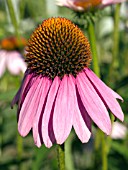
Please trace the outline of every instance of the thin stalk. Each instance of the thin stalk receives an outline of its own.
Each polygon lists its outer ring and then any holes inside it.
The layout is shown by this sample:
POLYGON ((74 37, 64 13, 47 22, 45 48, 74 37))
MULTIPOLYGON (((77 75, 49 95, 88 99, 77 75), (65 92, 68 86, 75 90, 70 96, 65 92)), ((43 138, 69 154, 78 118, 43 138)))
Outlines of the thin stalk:
POLYGON ((100 77, 100 72, 98 60, 98 56, 96 44, 98 44, 96 42, 95 31, 94 24, 90 19, 88 29, 90 43, 91 45, 92 54, 93 62, 93 69, 97 76, 100 77))
POLYGON ((14 27, 16 36, 17 36, 18 39, 19 37, 18 24, 16 17, 16 16, 13 5, 12 0, 6 0, 6 1, 8 8, 11 20, 12 24, 14 27))
POLYGON ((23 147, 22 137, 20 136, 18 132, 17 133, 17 150, 18 160, 20 161, 22 157, 23 147))
POLYGON ((119 62, 118 58, 119 50, 119 28, 120 14, 120 10, 121 4, 117 4, 115 9, 114 18, 114 27, 113 38, 113 42, 112 57, 112 61, 110 65, 109 71, 109 75, 108 77, 110 81, 110 78, 114 70, 119 67, 119 62))
POLYGON ((101 133, 101 140, 102 154, 102 170, 108 170, 108 161, 107 157, 108 155, 108 151, 106 142, 104 133, 102 131, 101 133))
MULTIPOLYGON (((107 146, 108 154, 111 148, 112 141, 112 137, 110 136, 108 136, 107 139, 107 146)), ((115 119, 114 115, 111 114, 111 120, 112 126, 113 128, 114 119, 115 119)))
POLYGON ((95 134, 94 147, 93 161, 94 170, 98 165, 99 167, 99 164, 101 160, 102 159, 98 159, 101 158, 101 148, 100 150, 101 146, 101 142, 100 129, 97 129, 95 134))
MULTIPOLYGON (((93 69, 95 73, 96 73, 99 78, 100 76, 100 70, 98 60, 98 55, 96 45, 97 44, 96 41, 95 32, 94 23, 91 21, 90 20, 88 29, 90 41, 92 51, 93 63, 93 69)), ((98 148, 99 150, 99 142, 100 142, 102 147, 101 148, 102 166, 102 170, 106 170, 108 169, 107 154, 107 148, 105 139, 105 135, 100 131, 98 130, 96 135, 99 135, 95 137, 97 138, 95 139, 97 139, 95 145, 95 151, 96 153, 98 148)), ((96 160, 96 159, 95 157, 95 162, 96 160)), ((96 156, 96 154, 94 155, 96 156)))
POLYGON ((57 146, 57 150, 58 164, 59 170, 65 170, 65 151, 64 144, 60 145, 57 146))
POLYGON ((35 147, 34 150, 34 157, 32 163, 31 170, 40 170, 42 165, 42 163, 47 156, 48 158, 49 151, 44 145, 40 148, 35 147))
POLYGON ((3 146, 3 128, 4 122, 3 124, 4 120, 2 112, 0 115, 0 158, 2 156, 3 146))
POLYGON ((74 170, 75 168, 74 167, 72 153, 72 147, 71 149, 72 143, 72 139, 74 135, 74 133, 71 133, 67 140, 66 139, 65 146, 65 156, 66 170, 74 170))

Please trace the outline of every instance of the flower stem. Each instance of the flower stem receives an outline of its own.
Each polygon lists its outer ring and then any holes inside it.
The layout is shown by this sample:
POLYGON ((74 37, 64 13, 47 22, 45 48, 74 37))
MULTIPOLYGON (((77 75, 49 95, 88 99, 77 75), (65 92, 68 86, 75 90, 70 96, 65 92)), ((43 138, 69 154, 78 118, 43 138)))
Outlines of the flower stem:
MULTIPOLYGON (((3 128, 4 120, 2 112, 1 112, 0 117, 0 158, 2 156, 3 146, 3 128)), ((0 110, 1 111, 1 108, 0 110)))
POLYGON ((74 166, 73 161, 72 150, 71 145, 72 147, 72 141, 74 134, 75 133, 71 133, 67 140, 66 139, 65 146, 65 156, 66 170, 74 170, 75 169, 74 166))
POLYGON ((8 8, 9 12, 12 24, 13 24, 15 31, 15 35, 16 33, 17 38, 19 38, 18 26, 18 22, 17 21, 16 16, 13 5, 12 0, 8 0, 6 1, 8 8))
POLYGON ((65 151, 64 144, 60 145, 58 145, 57 148, 58 164, 59 170, 65 170, 65 151))
POLYGON ((101 140, 102 138, 101 143, 102 147, 101 145, 102 149, 102 170, 107 170, 108 168, 108 162, 107 158, 108 154, 107 150, 107 146, 104 133, 102 131, 101 134, 101 140))
MULTIPOLYGON (((96 45, 96 41, 95 32, 94 23, 91 21, 90 20, 88 30, 89 34, 91 47, 92 51, 93 63, 93 69, 97 76, 100 77, 100 70, 98 62, 98 55, 96 45)), ((101 147, 102 145, 101 149, 102 165, 102 170, 106 170, 108 169, 107 158, 107 148, 105 139, 105 135, 103 134, 104 133, 98 130, 98 132, 96 138, 97 140, 101 140, 102 141, 97 141, 96 140, 95 147, 95 151, 97 154, 97 149, 99 149, 99 146, 98 147, 97 144, 98 142, 98 146, 99 144, 99 142, 101 142, 101 147)), ((96 160, 98 158, 95 158, 95 162, 96 160)), ((96 157, 96 154, 95 155, 96 157)))
POLYGON ((121 4, 117 4, 115 9, 114 18, 114 25, 113 40, 113 45, 112 54, 113 58, 112 56, 112 60, 109 70, 109 76, 108 74, 109 81, 114 70, 115 69, 119 67, 118 55, 119 53, 119 26, 120 16, 119 18, 120 14, 120 10, 121 4))
POLYGON ((17 153, 18 161, 20 162, 22 157, 23 149, 23 143, 22 138, 17 131, 17 153))
POLYGON ((92 54, 93 60, 93 69, 97 76, 100 77, 100 71, 98 61, 98 56, 97 52, 96 43, 95 30, 93 21, 90 20, 89 23, 88 30, 90 43, 91 45, 92 54))

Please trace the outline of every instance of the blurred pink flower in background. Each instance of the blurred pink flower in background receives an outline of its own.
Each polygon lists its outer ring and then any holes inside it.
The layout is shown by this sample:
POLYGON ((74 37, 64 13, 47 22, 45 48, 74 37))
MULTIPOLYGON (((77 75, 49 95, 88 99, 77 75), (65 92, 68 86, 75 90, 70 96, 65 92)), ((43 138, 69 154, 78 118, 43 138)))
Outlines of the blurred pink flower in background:
POLYGON ((98 8, 102 8, 106 6, 118 3, 121 3, 127 0, 56 0, 56 4, 60 6, 64 6, 72 9, 76 11, 85 11, 91 9, 98 8))
POLYGON ((7 69, 11 74, 16 75, 20 74, 20 72, 24 73, 27 67, 25 62, 24 61, 22 54, 21 55, 20 50, 22 47, 23 49, 26 44, 26 40, 22 38, 21 40, 23 41, 19 42, 18 41, 15 37, 8 37, 10 38, 3 39, 0 43, 1 50, 0 51, 0 77, 2 77, 2 76, 6 70, 7 69))
POLYGON ((118 122, 114 122, 112 126, 112 130, 111 137, 114 139, 124 139, 126 137, 128 130, 126 126, 121 123, 118 122))
POLYGON ((18 130, 21 136, 26 136, 32 128, 35 145, 36 144, 39 148, 43 142, 47 148, 51 147, 54 143, 63 144, 69 135, 73 127, 81 142, 85 143, 90 139, 91 133, 91 127, 92 121, 104 132, 109 136, 111 133, 111 121, 107 109, 111 110, 115 117, 123 121, 124 116, 120 106, 116 99, 123 100, 120 96, 101 81, 88 67, 90 63, 91 59, 90 45, 87 39, 81 30, 70 21, 64 18, 51 18, 44 21, 33 33, 28 42, 26 58, 28 65, 27 71, 26 71, 20 88, 12 102, 12 107, 16 102, 18 105, 18 130))
POLYGON ((1 78, 7 68, 8 70, 11 74, 16 75, 20 74, 20 72, 24 73, 27 67, 26 68, 26 64, 23 59, 20 53, 16 51, 10 51, 0 50, 0 76, 1 78))

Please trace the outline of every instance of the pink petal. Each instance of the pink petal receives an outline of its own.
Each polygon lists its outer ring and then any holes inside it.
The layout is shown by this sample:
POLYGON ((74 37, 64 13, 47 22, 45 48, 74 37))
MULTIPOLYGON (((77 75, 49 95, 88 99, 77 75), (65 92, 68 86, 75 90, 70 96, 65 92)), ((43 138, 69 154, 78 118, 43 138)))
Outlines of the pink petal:
MULTIPOLYGON (((72 103, 74 103, 74 105, 71 111, 73 114, 73 126, 75 130, 75 131, 79 138, 83 143, 88 142, 89 139, 91 135, 91 133, 88 128, 84 119, 85 118, 83 118, 78 105, 76 93, 75 82, 75 78, 73 76, 69 75, 70 84, 72 91, 72 95, 73 95, 72 99, 72 103)), ((86 115, 83 116, 86 117, 86 115)), ((85 112, 84 114, 86 114, 85 112)))
MULTIPOLYGON (((91 74, 94 80, 96 79, 96 81, 94 82, 96 82, 101 86, 104 88, 108 89, 112 94, 114 98, 115 98, 119 99, 123 101, 122 97, 117 93, 114 91, 109 87, 102 81, 97 77, 91 69, 87 68, 85 68, 86 75, 87 74, 91 75, 89 74, 91 74)), ((89 77, 89 76, 88 75, 88 77, 89 77)))
POLYGON ((57 144, 61 144, 65 141, 69 134, 71 130, 73 121, 73 113, 72 111, 74 107, 74 102, 73 104, 74 98, 72 91, 71 78, 65 75, 63 78, 59 88, 56 100, 55 105, 53 116, 53 128, 55 136, 55 137, 57 144))
POLYGON ((110 91, 110 88, 107 87, 96 75, 89 69, 85 69, 85 73, 86 73, 89 79, 92 83, 92 84, 96 89, 99 94, 100 92, 101 97, 102 95, 102 100, 105 101, 105 102, 111 111, 116 117, 122 121, 123 121, 124 117, 122 110, 119 104, 116 99, 115 100, 116 93, 113 91, 113 94, 111 89, 110 91), (114 94, 115 96, 113 96, 114 94))
MULTIPOLYGON (((26 79, 27 81, 28 79, 27 78, 27 71, 26 71, 23 79, 21 83, 21 85, 18 91, 14 97, 11 103, 11 107, 12 109, 14 105, 17 104, 20 98, 21 94, 22 91, 24 86, 26 86, 26 79)), ((28 81, 27 82, 28 85, 28 81)))
POLYGON ((29 74, 29 70, 28 69, 25 73, 24 79, 22 84, 21 85, 20 89, 19 90, 14 98, 12 102, 12 105, 10 106, 13 106, 13 101, 15 105, 15 103, 18 98, 18 102, 17 100, 18 104, 17 119, 18 121, 20 111, 25 98, 28 92, 34 81, 36 81, 36 78, 38 78, 33 75, 35 74, 30 73, 32 74, 29 74))
POLYGON ((88 113, 91 118, 97 125, 101 130, 107 134, 110 134, 111 132, 111 123, 109 115, 105 106, 96 92, 94 88, 86 76, 84 72, 80 73, 79 73, 76 79, 77 87, 78 87, 78 91, 80 95, 82 101, 88 113))
POLYGON ((26 72, 27 75, 24 82, 22 87, 20 96, 18 104, 18 108, 20 112, 20 108, 21 108, 25 98, 29 90, 35 81, 36 81, 37 77, 38 76, 35 76, 32 72, 31 74, 27 73, 26 72))
POLYGON ((44 77, 44 78, 41 79, 41 88, 39 93, 40 99, 38 105, 37 111, 34 118, 33 125, 33 135, 35 144, 39 147, 40 147, 43 142, 42 135, 42 118, 44 111, 46 99, 49 89, 51 85, 51 80, 48 80, 50 79, 44 77))
POLYGON ((14 97, 11 103, 11 109, 13 109, 13 107, 16 103, 17 105, 20 97, 21 91, 21 86, 20 88, 14 97))
POLYGON ((54 141, 55 143, 55 137, 53 131, 53 126, 52 122, 53 112, 52 108, 54 108, 53 104, 54 106, 54 104, 58 89, 61 81, 59 77, 55 77, 55 78, 51 86, 50 91, 49 91, 47 100, 43 116, 42 121, 42 134, 44 143, 46 146, 46 147, 50 148, 52 145, 54 141))
POLYGON ((39 101, 39 95, 38 95, 40 91, 41 86, 40 77, 38 77, 34 84, 32 86, 29 90, 27 96, 26 96, 20 111, 18 123, 18 128, 19 132, 22 136, 26 136, 29 132, 32 127, 33 120, 35 113, 36 113, 39 101))
POLYGON ((83 118, 85 122, 85 123, 90 131, 91 133, 91 129, 92 121, 85 108, 80 97, 79 92, 78 94, 78 89, 76 89, 77 98, 79 109, 83 118))
POLYGON ((123 101, 123 98, 117 93, 107 86, 108 88, 111 92, 114 98, 118 99, 122 101, 123 101))

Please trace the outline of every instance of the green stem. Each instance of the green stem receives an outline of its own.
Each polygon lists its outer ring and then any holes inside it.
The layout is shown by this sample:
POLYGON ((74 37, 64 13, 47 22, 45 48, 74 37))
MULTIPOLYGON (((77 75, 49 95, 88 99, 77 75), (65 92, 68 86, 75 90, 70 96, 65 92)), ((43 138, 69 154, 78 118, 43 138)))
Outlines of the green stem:
POLYGON ((100 71, 98 61, 98 55, 96 45, 97 44, 96 41, 95 32, 94 23, 91 21, 89 21, 88 31, 90 40, 91 47, 93 60, 93 69, 95 73, 96 73, 99 78, 100 76, 100 71))
MULTIPOLYGON (((109 136, 107 138, 107 148, 108 154, 111 148, 112 140, 112 138, 113 137, 109 136)), ((115 117, 112 113, 111 115, 111 119, 112 127, 113 129, 113 125, 115 117)))
POLYGON ((102 170, 108 170, 108 162, 107 158, 108 154, 107 146, 104 133, 102 131, 101 134, 101 140, 102 138, 101 143, 102 147, 101 145, 102 149, 102 170))
POLYGON ((109 70, 109 75, 108 77, 110 81, 110 78, 114 70, 115 69, 119 67, 118 55, 119 53, 119 26, 120 16, 119 18, 120 14, 120 10, 121 4, 117 4, 115 9, 114 18, 114 26, 113 39, 113 43, 112 56, 112 60, 109 70))
MULTIPOLYGON (((91 20, 89 23, 88 31, 89 31, 90 42, 92 51, 93 63, 93 69, 95 73, 96 73, 99 78, 100 76, 100 70, 98 60, 98 55, 96 45, 97 43, 96 42, 95 31, 94 24, 91 20)), ((107 148, 105 139, 105 135, 103 134, 104 133, 98 130, 98 132, 96 138, 97 140, 95 144, 95 151, 96 153, 98 148, 99 150, 99 142, 101 142, 101 147, 102 145, 101 149, 102 165, 102 170, 106 170, 108 169, 107 158, 107 148), (102 139, 101 140, 101 141, 98 140, 102 139)), ((95 162, 96 160, 98 158, 95 158, 95 162)), ((96 154, 95 155, 96 157, 96 154)))
POLYGON ((12 0, 6 0, 9 12, 12 24, 13 24, 15 31, 15 35, 16 33, 17 38, 19 38, 18 26, 18 22, 17 21, 15 12, 13 6, 12 0))
POLYGON ((94 168, 92 169, 94 169, 99 166, 100 163, 101 165, 101 159, 102 155, 101 150, 101 137, 100 133, 101 135, 101 130, 100 129, 96 129, 95 136, 94 145, 94 149, 93 160, 94 158, 93 164, 94 168))
POLYGON ((22 138, 17 131, 17 152, 18 160, 20 161, 22 157, 23 149, 23 143, 22 138))
POLYGON ((58 164, 59 170, 65 170, 65 153, 64 144, 60 145, 58 145, 57 148, 58 164))
MULTIPOLYGON (((3 117, 2 112, 1 112, 0 117, 0 158, 2 156, 3 144, 3 133, 4 135, 3 131, 3 127, 4 121, 3 123, 4 118, 3 117)), ((1 109, 0 110, 1 111, 1 109)))
POLYGON ((65 146, 65 154, 66 152, 65 156, 66 170, 74 170, 75 168, 74 167, 72 153, 72 147, 71 149, 72 143, 72 139, 74 135, 74 133, 71 133, 67 140, 66 139, 65 146))

